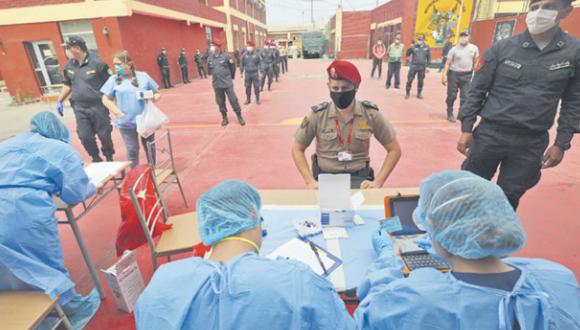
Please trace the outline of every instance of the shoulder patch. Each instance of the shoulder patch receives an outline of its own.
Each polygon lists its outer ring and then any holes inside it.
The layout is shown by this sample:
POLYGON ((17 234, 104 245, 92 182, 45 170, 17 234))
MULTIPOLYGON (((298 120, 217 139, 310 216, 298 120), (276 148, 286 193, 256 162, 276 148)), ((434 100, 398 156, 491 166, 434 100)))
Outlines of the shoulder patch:
POLYGON ((369 101, 362 101, 361 103, 365 108, 370 109, 379 110, 379 109, 377 105, 369 101))
POLYGON ((330 102, 323 102, 315 106, 312 106, 311 108, 313 112, 319 112, 324 110, 327 109, 330 104, 328 103, 330 102))

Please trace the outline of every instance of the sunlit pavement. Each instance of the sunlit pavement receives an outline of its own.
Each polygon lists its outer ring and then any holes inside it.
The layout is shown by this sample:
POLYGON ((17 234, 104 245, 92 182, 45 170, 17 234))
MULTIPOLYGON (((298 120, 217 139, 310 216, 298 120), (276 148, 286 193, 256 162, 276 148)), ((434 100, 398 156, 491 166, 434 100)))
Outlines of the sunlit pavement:
MULTIPOLYGON (((280 77, 280 82, 274 84, 271 92, 262 92, 262 105, 241 106, 248 126, 240 128, 233 113, 229 112, 231 124, 226 128, 220 128, 221 118, 215 103, 210 80, 195 80, 190 84, 164 91, 159 107, 169 115, 175 155, 180 177, 184 182, 187 197, 192 207, 198 195, 213 185, 230 178, 242 179, 261 189, 303 188, 304 184, 293 163, 289 153, 294 133, 313 105, 329 100, 325 69, 331 60, 296 60, 289 63, 290 72, 280 77)), ((458 169, 464 158, 455 149, 460 132, 459 123, 449 124, 445 119, 445 89, 440 82, 440 74, 433 70, 427 76, 423 101, 415 98, 415 85, 412 99, 404 100, 404 90, 385 89, 386 67, 381 80, 370 80, 371 61, 357 60, 363 79, 357 99, 375 102, 394 126, 403 149, 403 158, 386 183, 387 187, 418 186, 421 179, 432 173, 446 169, 458 169)), ((518 211, 528 235, 527 245, 517 256, 545 258, 561 262, 580 274, 579 246, 577 235, 580 231, 580 202, 580 147, 576 145, 567 153, 563 162, 559 167, 544 172, 540 184, 524 196, 518 211)), ((116 231, 121 221, 117 195, 112 194, 99 207, 91 212, 80 224, 92 257, 98 268, 108 268, 115 260, 114 246, 116 231)), ((60 226, 66 263, 81 293, 87 293, 92 285, 78 248, 68 226, 60 226)), ((108 295, 96 317, 89 325, 89 329, 134 328, 131 315, 117 311, 104 277, 101 276, 108 295)), ((148 248, 140 248, 137 252, 141 270, 147 282, 152 273, 148 248)), ((171 213, 186 212, 176 188, 166 194, 171 213)), ((372 166, 379 168, 385 153, 375 140, 371 147, 372 166)), ((114 136, 117 160, 125 160, 125 149, 119 134, 115 129, 114 136)), ((244 85, 238 73, 235 83, 236 91, 241 105, 245 100, 244 85)), ((79 150, 83 150, 75 135, 74 146, 79 150)), ((402 88, 406 80, 406 68, 402 75, 402 88)))

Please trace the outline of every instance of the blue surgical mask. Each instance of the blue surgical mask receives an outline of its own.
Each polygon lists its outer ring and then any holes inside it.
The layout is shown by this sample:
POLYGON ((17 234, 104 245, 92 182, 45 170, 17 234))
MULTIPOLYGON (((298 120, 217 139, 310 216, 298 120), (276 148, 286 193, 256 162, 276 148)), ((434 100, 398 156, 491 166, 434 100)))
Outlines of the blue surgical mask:
POLYGON ((116 64, 115 67, 115 69, 116 73, 122 76, 124 76, 126 72, 124 67, 121 65, 116 64))

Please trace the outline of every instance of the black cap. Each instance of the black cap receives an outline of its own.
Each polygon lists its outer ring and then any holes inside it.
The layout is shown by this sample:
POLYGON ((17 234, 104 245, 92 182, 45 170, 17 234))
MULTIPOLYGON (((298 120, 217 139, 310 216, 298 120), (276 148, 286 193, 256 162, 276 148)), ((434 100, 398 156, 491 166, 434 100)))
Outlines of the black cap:
POLYGON ((82 38, 78 36, 70 36, 63 45, 64 46, 70 47, 75 46, 86 46, 85 40, 82 38))
POLYGON ((460 33, 460 37, 465 37, 469 36, 469 31, 465 30, 460 33))

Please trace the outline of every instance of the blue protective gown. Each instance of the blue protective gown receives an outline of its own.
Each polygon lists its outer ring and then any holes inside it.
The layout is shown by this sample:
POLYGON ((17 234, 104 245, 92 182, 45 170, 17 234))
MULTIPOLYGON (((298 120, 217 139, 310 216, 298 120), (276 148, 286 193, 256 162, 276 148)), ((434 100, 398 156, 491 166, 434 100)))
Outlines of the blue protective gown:
POLYGON ((503 261, 521 270, 521 276, 511 292, 485 287, 477 286, 458 280, 450 273, 442 273, 433 269, 422 269, 413 271, 408 278, 402 278, 402 263, 399 258, 391 255, 383 255, 371 267, 358 292, 361 303, 355 314, 355 319, 358 329, 488 329, 511 330, 516 318, 522 330, 580 329, 580 294, 576 279, 571 271, 560 264, 539 259, 508 258, 503 261))
POLYGON ((55 214, 56 207, 51 196, 59 193, 62 200, 68 204, 76 204, 86 199, 95 193, 95 188, 90 182, 83 168, 82 158, 71 146, 58 140, 46 138, 36 133, 25 133, 0 143, 0 291, 31 289, 43 291, 53 298, 57 295, 61 295, 60 304, 64 305, 75 296, 74 285, 65 267, 55 214))
POLYGON ((197 258, 186 259, 166 264, 159 268, 137 302, 135 313, 137 329, 198 329, 211 330, 306 329, 354 329, 354 322, 330 282, 314 273, 302 263, 286 260, 272 260, 260 257, 253 253, 247 253, 232 260, 224 266, 205 259, 197 258))

